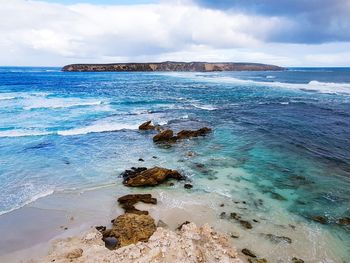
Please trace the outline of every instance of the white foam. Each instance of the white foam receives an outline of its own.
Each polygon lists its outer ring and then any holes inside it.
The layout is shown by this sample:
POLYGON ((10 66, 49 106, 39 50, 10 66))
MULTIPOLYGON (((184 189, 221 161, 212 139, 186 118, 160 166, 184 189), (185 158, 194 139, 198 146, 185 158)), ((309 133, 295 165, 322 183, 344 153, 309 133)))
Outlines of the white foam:
POLYGON ((340 94, 345 94, 350 95, 350 83, 344 83, 322 82, 313 80, 308 83, 297 83, 273 82, 256 81, 250 80, 245 80, 226 76, 224 77, 217 74, 213 74, 206 76, 202 74, 201 75, 188 73, 179 73, 175 74, 168 74, 169 76, 178 77, 189 78, 195 81, 211 82, 220 83, 231 83, 241 85, 258 86, 262 86, 280 88, 295 89, 309 91, 316 91, 321 93, 340 94))
POLYGON ((24 109, 28 110, 44 108, 55 109, 62 108, 66 108, 82 106, 90 106, 101 105, 102 101, 91 100, 75 98, 38 98, 34 97, 36 98, 31 98, 27 99, 24 103, 24 109))
POLYGON ((1 211, 0 210, 0 215, 2 215, 13 211, 21 208, 39 199, 50 195, 54 193, 54 190, 50 189, 47 190, 42 192, 35 195, 34 195, 24 202, 15 206, 12 208, 7 210, 1 211))
POLYGON ((203 104, 193 103, 192 105, 193 107, 201 109, 206 110, 212 111, 217 109, 217 108, 211 105, 203 104))
POLYGON ((19 137, 34 136, 38 136, 49 135, 50 133, 51 132, 43 131, 34 130, 26 129, 17 129, 15 130, 8 130, 0 131, 0 137, 19 137))
POLYGON ((269 75, 265 77, 267 78, 265 79, 273 79, 277 77, 270 75, 269 75))
POLYGON ((133 130, 138 128, 138 125, 127 124, 115 123, 97 123, 84 127, 71 129, 69 130, 58 131, 57 133, 58 135, 67 136, 79 135, 91 133, 96 133, 107 132, 123 130, 133 130))

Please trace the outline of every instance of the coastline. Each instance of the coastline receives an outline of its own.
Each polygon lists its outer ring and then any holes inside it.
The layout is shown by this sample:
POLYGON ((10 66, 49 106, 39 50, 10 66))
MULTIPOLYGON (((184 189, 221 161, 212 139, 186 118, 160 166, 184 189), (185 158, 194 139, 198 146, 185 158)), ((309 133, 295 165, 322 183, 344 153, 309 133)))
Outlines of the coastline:
MULTIPOLYGON (((83 193, 55 194, 38 200, 27 207, 17 210, 19 215, 8 214, 12 225, 15 219, 27 218, 29 214, 33 214, 34 220, 45 219, 37 226, 22 224, 23 229, 18 229, 18 233, 12 233, 15 237, 10 243, 7 239, 7 247, 16 249, 10 253, 2 254, 0 260, 6 260, 6 262, 18 262, 22 260, 26 262, 36 262, 45 257, 50 250, 53 241, 73 236, 78 237, 97 226, 102 224, 109 225, 110 219, 122 214, 122 210, 116 203, 116 199, 126 193, 152 193, 159 201, 156 206, 141 204, 136 205, 137 209, 146 209, 156 221, 161 220, 166 223, 168 229, 174 230, 183 222, 189 220, 199 226, 209 223, 217 231, 229 235, 238 235, 238 239, 234 238, 230 239, 232 246, 236 248, 241 258, 247 258, 240 252, 245 246, 249 248, 260 257, 269 257, 269 263, 282 258, 290 260, 294 257, 301 258, 306 262, 310 259, 320 262, 326 258, 332 259, 337 262, 338 255, 322 249, 322 244, 329 243, 337 248, 337 242, 321 231, 315 238, 317 242, 310 255, 310 244, 299 242, 307 239, 307 235, 311 233, 308 229, 310 226, 299 219, 299 223, 295 225, 295 218, 291 218, 291 215, 285 214, 283 218, 274 218, 275 224, 271 225, 270 219, 259 217, 259 213, 252 214, 261 221, 250 230, 243 229, 239 224, 234 224, 220 215, 225 211, 236 210, 238 206, 232 205, 231 199, 222 194, 214 193, 190 192, 185 189, 173 188, 160 186, 151 190, 125 189, 123 194, 121 187, 114 185, 89 191, 83 193), (17 245, 22 235, 41 230, 48 236, 41 236, 35 245, 23 246, 20 250, 17 245), (288 236, 295 241, 291 244, 283 243, 273 243, 260 234, 270 232, 288 236), (293 222, 295 230, 289 226, 289 222, 293 222), (57 208, 58 203, 63 207, 57 208), (69 209, 66 204, 72 205, 69 209), (271 245, 275 248, 271 251, 271 245), (221 208, 221 204, 226 205, 221 208)), ((1 218, 0 226, 4 227, 3 218, 1 218)))

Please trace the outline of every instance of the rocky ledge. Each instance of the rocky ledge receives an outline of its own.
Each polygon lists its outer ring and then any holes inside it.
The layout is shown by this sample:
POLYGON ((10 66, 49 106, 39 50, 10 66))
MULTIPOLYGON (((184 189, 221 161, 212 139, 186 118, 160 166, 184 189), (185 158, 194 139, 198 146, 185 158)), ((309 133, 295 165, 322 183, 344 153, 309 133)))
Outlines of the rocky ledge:
MULTIPOLYGON (((80 237, 73 237, 56 241, 48 257, 40 262, 47 262, 65 263, 72 262, 111 262, 128 263, 137 262, 142 263, 155 262, 181 262, 185 263, 206 262, 244 263, 238 256, 237 252, 230 244, 228 237, 216 232, 208 225, 201 227, 197 227, 194 223, 189 223, 183 225, 179 230, 173 231, 159 227, 156 230, 146 243, 140 242, 133 244, 127 245, 115 250, 110 250, 106 248, 102 238, 102 233, 94 229, 80 237)), ((129 216, 137 216, 132 214, 125 214, 129 216)))
POLYGON ((174 71, 197 72, 204 72, 227 71, 277 71, 284 70, 284 68, 278 66, 256 63, 219 63, 197 62, 176 62, 166 61, 168 62, 150 63, 123 63, 101 64, 73 64, 67 65, 62 68, 62 71, 75 72, 111 72, 115 71, 119 72, 130 71, 134 72, 141 71, 141 72, 146 71, 150 72, 155 71, 174 71))

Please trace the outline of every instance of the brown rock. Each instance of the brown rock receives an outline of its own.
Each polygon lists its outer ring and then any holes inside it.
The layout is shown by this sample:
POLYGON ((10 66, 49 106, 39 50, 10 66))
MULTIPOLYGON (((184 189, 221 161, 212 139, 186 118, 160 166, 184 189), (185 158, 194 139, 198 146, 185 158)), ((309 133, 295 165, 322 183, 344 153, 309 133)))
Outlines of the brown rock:
POLYGON ((157 200, 156 198, 152 198, 152 194, 129 194, 118 198, 118 201, 121 207, 124 209, 125 213, 143 214, 147 215, 149 211, 141 211, 137 209, 136 209, 134 205, 139 202, 141 202, 151 204, 157 204, 157 200))
POLYGON ((132 171, 128 170, 128 172, 123 173, 124 180, 123 183, 124 185, 132 187, 145 186, 154 186, 159 184, 163 182, 168 179, 184 180, 186 178, 177 171, 159 167, 154 167, 149 169, 143 170, 145 169, 137 170, 139 168, 136 168, 132 171))
POLYGON ((185 139, 193 137, 204 136, 210 132, 211 132, 211 129, 206 127, 205 127, 198 130, 193 131, 189 130, 183 130, 178 133, 177 134, 176 138, 179 139, 185 139))
POLYGON ((338 224, 340 225, 344 225, 345 226, 346 225, 350 225, 350 218, 348 217, 343 217, 345 218, 341 218, 338 220, 338 224))
POLYGON ((327 223, 327 219, 325 217, 321 216, 313 216, 311 219, 316 222, 323 224, 326 224, 327 223))
POLYGON ((155 126, 151 124, 151 121, 148 121, 144 123, 139 126, 139 130, 151 130, 155 129, 155 126))
POLYGON ((256 256, 253 252, 246 248, 244 248, 243 250, 242 248, 242 253, 245 255, 255 258, 256 258, 256 256))
POLYGON ((174 140, 173 135, 173 131, 169 129, 165 130, 154 136, 153 139, 154 142, 169 142, 174 140))
POLYGON ((292 239, 288 237, 284 236, 279 236, 271 234, 261 234, 264 236, 272 242, 275 243, 287 243, 291 244, 292 243, 292 239))
POLYGON ((294 257, 292 259, 292 263, 304 263, 304 260, 294 257))
POLYGON ((117 217, 113 222, 112 230, 108 231, 108 236, 104 235, 104 238, 109 237, 115 237, 118 241, 119 247, 126 246, 131 244, 135 244, 140 241, 144 242, 148 241, 150 237, 156 230, 156 226, 153 218, 148 215, 140 214, 127 213, 117 217))
POLYGON ((244 228, 248 229, 252 229, 253 228, 250 222, 243 220, 239 220, 239 222, 244 228))
POLYGON ((79 248, 80 249, 75 249, 67 253, 66 258, 69 259, 75 259, 81 257, 83 253, 83 249, 79 248))

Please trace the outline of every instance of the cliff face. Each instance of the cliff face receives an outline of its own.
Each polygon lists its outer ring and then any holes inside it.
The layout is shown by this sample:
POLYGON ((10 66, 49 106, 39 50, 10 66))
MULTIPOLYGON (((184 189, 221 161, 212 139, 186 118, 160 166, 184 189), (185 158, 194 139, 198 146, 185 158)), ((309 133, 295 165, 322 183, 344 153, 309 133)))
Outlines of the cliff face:
POLYGON ((116 71, 120 72, 127 71, 176 71, 199 72, 229 71, 258 71, 283 70, 283 68, 277 66, 255 63, 218 63, 196 62, 162 62, 158 63, 125 63, 103 64, 73 64, 62 67, 62 71, 79 72, 101 72, 116 71))

